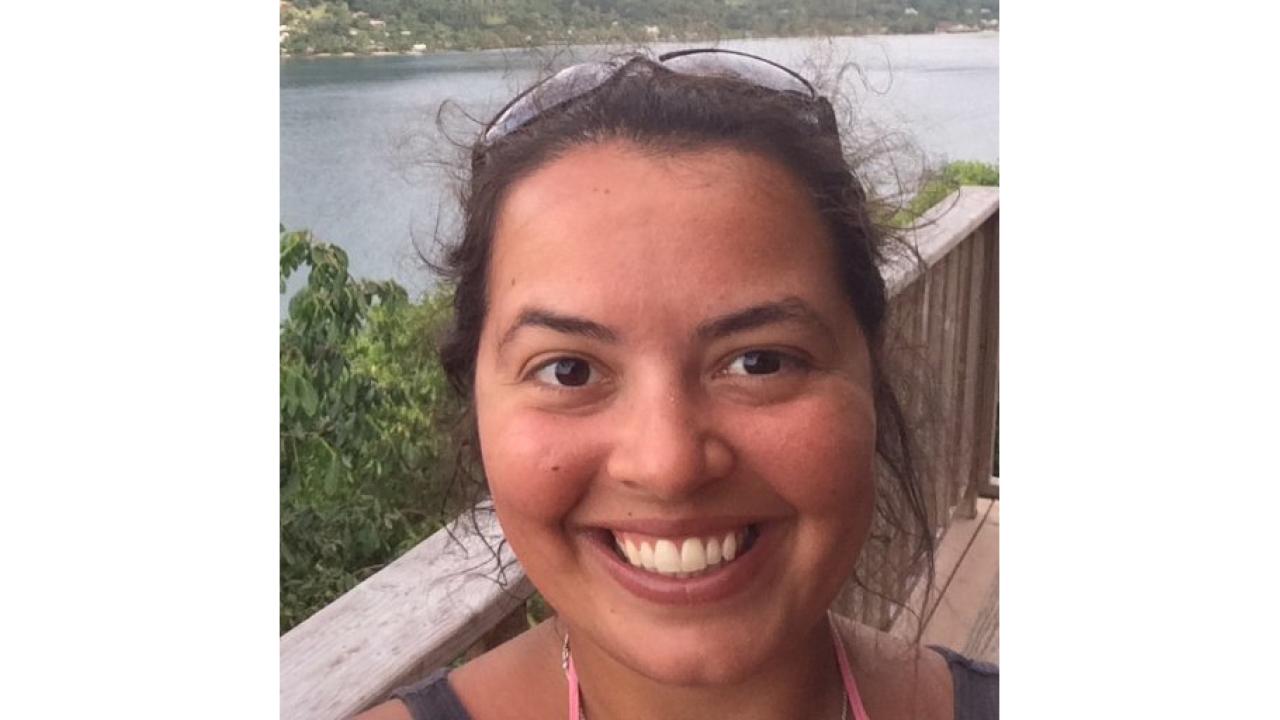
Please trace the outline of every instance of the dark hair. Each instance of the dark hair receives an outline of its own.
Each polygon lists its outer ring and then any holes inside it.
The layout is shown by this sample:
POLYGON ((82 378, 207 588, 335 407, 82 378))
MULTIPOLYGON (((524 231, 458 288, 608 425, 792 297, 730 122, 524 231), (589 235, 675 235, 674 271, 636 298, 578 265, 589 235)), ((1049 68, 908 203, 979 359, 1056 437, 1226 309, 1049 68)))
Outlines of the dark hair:
MULTIPOLYGON (((762 156, 791 171, 809 192, 835 244, 839 277, 871 350, 877 427, 876 448, 880 475, 894 479, 890 487, 877 489, 876 515, 882 531, 872 530, 872 541, 882 540, 885 529, 912 537, 909 565, 923 561, 931 578, 933 565, 933 544, 918 464, 902 406, 886 374, 884 346, 888 300, 886 285, 879 269, 889 253, 893 237, 876 224, 866 192, 849 165, 838 132, 815 132, 811 104, 828 101, 767 89, 736 78, 686 75, 674 71, 641 55, 626 61, 604 84, 564 104, 546 110, 530 122, 488 144, 478 141, 471 151, 471 175, 461 196, 465 226, 460 242, 444 245, 443 261, 432 265, 454 287, 454 320, 439 346, 442 365, 454 389, 468 402, 471 398, 479 341, 487 310, 487 274, 495 224, 503 200, 517 182, 577 146, 620 139, 661 155, 720 146, 762 156)), ((474 452, 474 417, 464 423, 474 452)))

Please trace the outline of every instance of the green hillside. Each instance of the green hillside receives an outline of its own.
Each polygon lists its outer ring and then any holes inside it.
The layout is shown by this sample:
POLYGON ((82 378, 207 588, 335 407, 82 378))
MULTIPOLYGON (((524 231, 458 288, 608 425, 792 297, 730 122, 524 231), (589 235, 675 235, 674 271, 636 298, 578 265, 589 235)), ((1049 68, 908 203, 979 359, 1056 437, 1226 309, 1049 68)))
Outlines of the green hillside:
POLYGON ((695 42, 727 38, 880 33, 900 34, 992 29, 998 26, 999 0, 800 0, 783 4, 769 0, 293 0, 281 3, 280 18, 281 53, 288 55, 401 52, 430 52, 534 46, 561 43, 655 42, 660 41, 695 42))

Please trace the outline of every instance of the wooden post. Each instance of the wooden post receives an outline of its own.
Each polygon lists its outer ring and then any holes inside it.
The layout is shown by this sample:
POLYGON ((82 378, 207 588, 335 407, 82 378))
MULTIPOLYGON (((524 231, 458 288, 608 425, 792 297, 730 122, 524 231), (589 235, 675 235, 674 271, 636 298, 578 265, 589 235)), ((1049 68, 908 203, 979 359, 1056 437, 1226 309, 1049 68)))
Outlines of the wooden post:
POLYGON ((968 514, 973 506, 969 505, 970 488, 979 480, 973 476, 973 464, 976 454, 974 444, 977 433, 976 424, 979 401, 978 390, 982 358, 980 344, 985 321, 983 295, 986 267, 985 263, 987 242, 985 234, 976 234, 966 242, 969 253, 969 266, 967 290, 965 296, 967 322, 965 330, 965 359, 963 365, 963 402, 959 417, 962 424, 961 433, 961 479, 963 489, 958 515, 963 518, 971 518, 968 514))
POLYGON ((984 230, 987 258, 983 287, 983 330, 979 353, 981 358, 978 370, 978 402, 974 420, 976 431, 970 486, 966 493, 962 507, 968 518, 976 512, 976 499, 981 488, 990 480, 993 462, 996 410, 998 402, 999 306, 998 298, 999 282, 999 240, 998 211, 984 223, 984 230))
POLYGON ((946 268, 947 290, 944 308, 944 354, 942 359, 943 437, 943 449, 945 460, 944 489, 945 507, 949 515, 959 497, 956 491, 958 478, 960 474, 958 432, 959 393, 962 382, 959 376, 958 343, 960 336, 958 329, 959 318, 961 273, 961 250, 972 238, 966 238, 949 253, 944 260, 946 268))

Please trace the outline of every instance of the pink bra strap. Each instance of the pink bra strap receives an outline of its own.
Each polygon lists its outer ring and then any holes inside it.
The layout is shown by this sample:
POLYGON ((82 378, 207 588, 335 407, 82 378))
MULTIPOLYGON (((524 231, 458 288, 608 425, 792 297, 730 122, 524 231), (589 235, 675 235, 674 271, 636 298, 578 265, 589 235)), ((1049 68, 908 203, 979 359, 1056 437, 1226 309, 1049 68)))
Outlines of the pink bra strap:
POLYGON ((858 689, 851 672, 845 646, 837 629, 833 618, 829 613, 828 618, 830 622, 832 636, 836 649, 838 663, 847 697, 852 711, 854 720, 869 720, 867 712, 862 702, 858 689))
POLYGON ((568 683, 569 701, 569 706, 570 710, 569 715, 570 720, 581 720, 581 706, 580 708, 581 696, 578 678, 571 654, 567 651, 567 640, 566 638, 565 665, 565 671, 568 683))

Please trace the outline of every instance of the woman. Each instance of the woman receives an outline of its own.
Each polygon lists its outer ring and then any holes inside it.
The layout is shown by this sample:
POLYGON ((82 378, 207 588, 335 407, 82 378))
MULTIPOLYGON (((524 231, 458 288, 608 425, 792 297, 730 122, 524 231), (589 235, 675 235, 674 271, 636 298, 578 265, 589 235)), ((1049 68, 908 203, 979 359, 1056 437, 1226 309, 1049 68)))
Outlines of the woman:
POLYGON ((846 164, 831 105, 798 75, 767 60, 722 50, 689 52, 570 67, 513 101, 487 128, 474 148, 464 237, 446 258, 456 289, 454 332, 441 350, 447 371, 473 406, 486 479, 505 535, 556 617, 450 673, 401 690, 362 718, 876 718, 994 717, 995 669, 900 642, 827 613, 868 536, 878 498, 897 497, 922 521, 922 507, 897 408, 877 358, 888 299, 877 265, 883 251, 861 188, 846 164))

